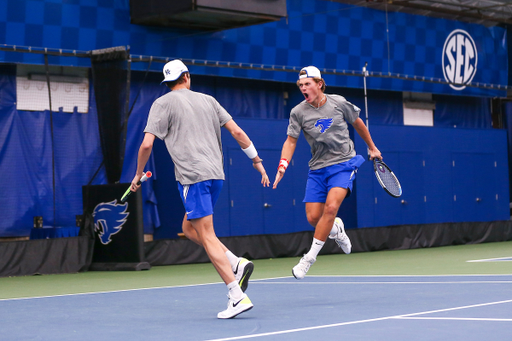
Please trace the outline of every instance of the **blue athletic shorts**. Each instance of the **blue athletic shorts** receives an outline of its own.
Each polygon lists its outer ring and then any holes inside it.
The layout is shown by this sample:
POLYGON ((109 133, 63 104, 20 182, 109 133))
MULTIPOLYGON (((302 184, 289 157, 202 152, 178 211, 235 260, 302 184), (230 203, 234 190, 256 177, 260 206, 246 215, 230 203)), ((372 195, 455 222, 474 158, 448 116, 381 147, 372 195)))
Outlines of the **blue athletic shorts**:
POLYGON ((177 182, 181 198, 187 214, 187 220, 201 218, 213 214, 213 210, 221 191, 224 180, 207 180, 189 185, 184 186, 177 182))
POLYGON ((357 155, 348 161, 316 170, 309 170, 308 179, 306 185, 306 192, 303 202, 314 202, 325 203, 328 193, 332 188, 337 187, 348 189, 347 198, 351 193, 354 180, 358 169, 365 160, 361 155, 357 155))

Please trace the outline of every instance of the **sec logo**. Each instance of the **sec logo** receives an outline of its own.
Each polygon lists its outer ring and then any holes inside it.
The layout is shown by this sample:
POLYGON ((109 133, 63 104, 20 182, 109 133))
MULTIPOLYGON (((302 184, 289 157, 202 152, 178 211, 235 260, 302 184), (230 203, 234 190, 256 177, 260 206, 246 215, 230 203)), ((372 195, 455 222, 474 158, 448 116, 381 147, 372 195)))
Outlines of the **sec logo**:
POLYGON ((450 87, 456 90, 461 90, 465 89, 466 85, 470 83, 475 75, 477 70, 477 63, 478 55, 476 46, 471 36, 464 30, 457 29, 451 32, 447 38, 444 45, 443 50, 442 65, 444 77, 447 82, 456 84, 450 84, 450 87))

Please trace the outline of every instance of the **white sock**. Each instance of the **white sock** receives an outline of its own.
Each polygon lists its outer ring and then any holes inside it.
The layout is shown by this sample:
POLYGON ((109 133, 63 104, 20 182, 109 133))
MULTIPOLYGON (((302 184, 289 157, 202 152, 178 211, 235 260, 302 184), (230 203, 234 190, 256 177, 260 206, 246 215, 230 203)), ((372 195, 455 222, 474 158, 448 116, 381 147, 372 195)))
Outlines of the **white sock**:
POLYGON ((229 261, 233 271, 235 271, 239 261, 239 257, 238 257, 235 255, 229 250, 225 252, 225 253, 229 261))
POLYGON ((314 258, 315 260, 317 256, 325 243, 324 241, 321 241, 315 238, 313 238, 312 246, 307 254, 308 256, 314 258))
POLYGON ((237 281, 235 280, 227 285, 227 286, 229 293, 229 297, 232 299, 237 301, 241 299, 243 295, 243 293, 237 281))

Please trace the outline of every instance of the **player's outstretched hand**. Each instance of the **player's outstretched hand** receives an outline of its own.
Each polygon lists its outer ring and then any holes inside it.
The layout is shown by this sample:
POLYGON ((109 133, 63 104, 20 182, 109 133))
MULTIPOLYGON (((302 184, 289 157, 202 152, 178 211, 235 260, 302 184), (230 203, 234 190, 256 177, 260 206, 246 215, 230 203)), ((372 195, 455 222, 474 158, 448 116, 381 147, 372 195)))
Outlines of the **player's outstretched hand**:
POLYGON ((285 171, 286 170, 282 168, 284 167, 279 167, 277 172, 276 175, 273 185, 273 189, 276 189, 279 182, 280 182, 284 175, 285 171))
POLYGON ((253 167, 261 174, 262 178, 261 182, 264 188, 265 187, 269 187, 270 183, 270 181, 262 162, 256 162, 258 163, 253 163, 253 167))

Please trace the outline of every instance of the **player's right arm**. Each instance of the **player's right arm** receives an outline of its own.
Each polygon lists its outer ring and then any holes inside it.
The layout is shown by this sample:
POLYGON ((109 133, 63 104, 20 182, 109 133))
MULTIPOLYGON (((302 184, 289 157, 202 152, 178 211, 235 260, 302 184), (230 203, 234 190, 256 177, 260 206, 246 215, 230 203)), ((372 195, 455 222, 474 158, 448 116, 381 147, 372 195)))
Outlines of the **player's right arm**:
POLYGON ((357 118, 352 125, 356 131, 365 142, 367 144, 370 158, 370 160, 371 160, 375 159, 373 158, 382 159, 382 157, 381 153, 374 143, 369 132, 369 131, 364 123, 361 118, 357 118))
POLYGON ((137 168, 136 173, 132 181, 131 186, 131 191, 136 192, 141 185, 137 183, 144 174, 144 169, 152 151, 153 145, 156 136, 150 133, 146 133, 139 149, 138 156, 137 168))
POLYGON ((281 154, 281 159, 279 164, 278 169, 273 186, 274 190, 283 177, 289 163, 290 163, 295 150, 298 139, 290 136, 289 135, 284 143, 281 154))

